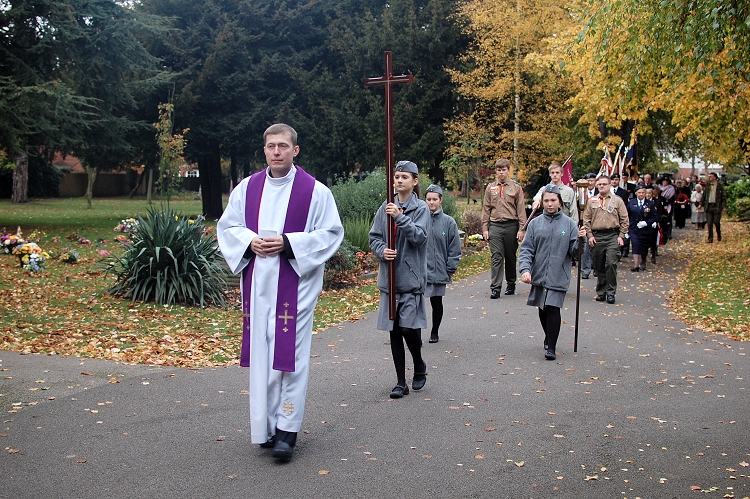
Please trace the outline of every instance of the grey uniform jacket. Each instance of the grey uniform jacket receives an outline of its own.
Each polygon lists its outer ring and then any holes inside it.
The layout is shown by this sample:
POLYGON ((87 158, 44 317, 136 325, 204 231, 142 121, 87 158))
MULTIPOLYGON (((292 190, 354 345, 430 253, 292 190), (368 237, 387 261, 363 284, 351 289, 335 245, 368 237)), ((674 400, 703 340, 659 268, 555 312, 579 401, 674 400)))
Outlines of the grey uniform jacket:
POLYGON ((545 209, 543 215, 532 220, 528 225, 526 234, 521 245, 518 259, 520 273, 530 272, 532 277, 532 285, 539 286, 549 289, 567 292, 570 283, 572 258, 578 251, 578 226, 572 219, 559 212, 551 216, 545 209))
POLYGON ((447 284, 451 282, 451 276, 456 271, 461 255, 461 243, 456 223, 454 219, 440 209, 434 213, 430 213, 430 221, 426 251, 427 273, 427 282, 435 284, 447 284))
MULTIPOLYGON (((395 246, 397 253, 395 261, 395 270, 396 278, 395 289, 397 293, 410 293, 423 294, 426 286, 426 244, 430 213, 428 206, 413 193, 403 206, 404 211, 395 218, 396 231, 395 246)), ((369 236, 370 247, 374 256, 380 260, 378 279, 378 289, 387 293, 387 263, 384 258, 384 251, 387 247, 388 216, 385 212, 385 201, 376 213, 374 221, 369 236)))

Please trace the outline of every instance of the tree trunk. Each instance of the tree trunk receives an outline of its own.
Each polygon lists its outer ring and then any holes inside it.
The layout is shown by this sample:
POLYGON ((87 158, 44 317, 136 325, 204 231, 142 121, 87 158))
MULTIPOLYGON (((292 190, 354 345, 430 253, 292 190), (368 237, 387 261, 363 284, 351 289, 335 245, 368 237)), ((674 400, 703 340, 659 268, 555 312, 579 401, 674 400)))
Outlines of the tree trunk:
MULTIPOLYGON (((518 172, 519 166, 518 162, 519 148, 520 120, 520 94, 521 72, 520 45, 520 34, 516 34, 515 61, 515 77, 514 128, 513 151, 513 176, 514 180, 518 180, 518 172)), ((516 7, 518 17, 517 21, 519 25, 521 20, 521 15, 520 2, 517 0, 516 7)), ((516 29, 520 31, 520 26, 517 25, 516 29)))
POLYGON ((13 184, 11 202, 14 203, 28 203, 28 155, 25 153, 18 153, 15 157, 15 168, 13 172, 12 179, 13 184))
POLYGON ((233 148, 230 154, 230 193, 235 185, 237 185, 238 181, 237 155, 235 147, 233 148))
POLYGON ((92 209, 93 191, 93 187, 97 174, 97 169, 92 167, 86 166, 86 170, 88 175, 87 189, 86 191, 85 198, 87 199, 88 209, 92 209))
POLYGON ((145 169, 143 172, 138 175, 136 183, 134 188, 130 192, 128 197, 132 199, 134 197, 143 181, 144 176, 146 173, 145 169))
POLYGON ((221 158, 219 145, 215 144, 208 148, 210 153, 198 159, 198 163, 201 185, 203 212, 207 219, 218 220, 221 216, 223 212, 221 181, 221 158))
POLYGON ((149 171, 147 190, 147 200, 149 204, 150 206, 152 202, 152 200, 153 180, 154 168, 150 168, 149 171))

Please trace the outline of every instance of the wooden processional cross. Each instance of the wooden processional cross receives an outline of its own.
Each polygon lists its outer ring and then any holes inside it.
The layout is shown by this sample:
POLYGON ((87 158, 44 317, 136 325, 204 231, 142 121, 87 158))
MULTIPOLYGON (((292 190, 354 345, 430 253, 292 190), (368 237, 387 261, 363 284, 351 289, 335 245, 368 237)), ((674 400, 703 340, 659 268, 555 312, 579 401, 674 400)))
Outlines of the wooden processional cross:
MULTIPOLYGON (((393 127, 392 85, 396 84, 413 82, 413 75, 403 75, 393 76, 392 71, 392 51, 385 51, 385 72, 383 77, 364 78, 365 86, 375 86, 382 85, 385 89, 386 142, 386 162, 387 202, 394 203, 393 179, 394 175, 393 127)), ((396 314, 395 267, 395 262, 392 260, 387 263, 388 272, 389 320, 395 320, 396 314)), ((387 249, 395 250, 395 243, 394 236, 395 230, 393 218, 388 216, 387 249)))

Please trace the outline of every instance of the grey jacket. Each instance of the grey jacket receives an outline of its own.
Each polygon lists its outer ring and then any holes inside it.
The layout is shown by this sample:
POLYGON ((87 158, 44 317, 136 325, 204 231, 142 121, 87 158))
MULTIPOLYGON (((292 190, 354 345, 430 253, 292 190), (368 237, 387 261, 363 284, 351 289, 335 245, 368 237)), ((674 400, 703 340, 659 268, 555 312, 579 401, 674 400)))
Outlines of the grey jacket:
MULTIPOLYGON (((412 293, 423 294, 425 289, 427 269, 426 262, 426 246, 430 212, 428 206, 413 193, 403 206, 404 211, 395 218, 396 231, 395 244, 397 255, 395 262, 395 271, 396 279, 395 288, 397 293, 412 293)), ((370 247, 374 256, 380 260, 378 279, 378 289, 387 293, 387 263, 384 258, 384 251, 387 247, 388 216, 385 212, 385 201, 376 213, 373 224, 369 234, 370 247)))
POLYGON ((441 209, 434 213, 430 213, 430 223, 429 227, 426 252, 427 268, 427 282, 435 284, 447 284, 451 282, 451 276, 456 271, 461 255, 461 243, 456 222, 452 217, 444 213, 441 209))
POLYGON ((532 285, 538 286, 557 291, 567 292, 570 283, 571 275, 572 258, 578 251, 578 226, 572 219, 559 212, 551 216, 545 209, 543 215, 532 220, 528 225, 526 234, 521 245, 518 259, 520 273, 531 272, 532 285))

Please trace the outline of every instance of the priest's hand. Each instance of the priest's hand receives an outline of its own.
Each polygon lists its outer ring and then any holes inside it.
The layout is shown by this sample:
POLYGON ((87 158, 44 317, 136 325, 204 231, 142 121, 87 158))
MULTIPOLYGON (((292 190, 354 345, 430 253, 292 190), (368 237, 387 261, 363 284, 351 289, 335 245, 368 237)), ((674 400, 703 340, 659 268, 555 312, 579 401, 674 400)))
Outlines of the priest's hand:
POLYGON ((284 248, 283 236, 273 236, 264 238, 256 237, 251 243, 251 248, 257 256, 262 258, 279 255, 284 248))
POLYGON ((384 259, 387 261, 391 261, 395 259, 397 254, 397 250, 395 249, 386 249, 388 248, 384 249, 384 259))

